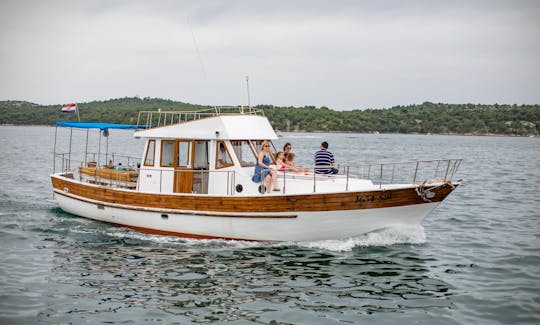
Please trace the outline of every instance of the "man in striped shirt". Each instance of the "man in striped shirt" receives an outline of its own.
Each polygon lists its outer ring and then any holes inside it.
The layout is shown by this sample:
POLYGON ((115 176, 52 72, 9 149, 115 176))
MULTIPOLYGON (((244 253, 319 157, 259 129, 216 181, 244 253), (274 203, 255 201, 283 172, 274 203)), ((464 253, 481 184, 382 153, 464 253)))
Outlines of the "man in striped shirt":
POLYGON ((314 158, 315 166, 315 172, 318 174, 337 174, 339 169, 335 168, 336 164, 334 159, 334 155, 328 150, 328 143, 325 141, 321 143, 321 149, 315 153, 315 160, 314 158))

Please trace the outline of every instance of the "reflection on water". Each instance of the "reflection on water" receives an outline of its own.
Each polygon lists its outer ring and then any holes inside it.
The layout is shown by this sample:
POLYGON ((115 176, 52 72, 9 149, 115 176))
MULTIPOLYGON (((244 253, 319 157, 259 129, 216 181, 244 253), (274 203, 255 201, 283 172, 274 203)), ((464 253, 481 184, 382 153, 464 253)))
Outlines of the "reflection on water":
POLYGON ((135 308, 139 310, 159 310, 158 319, 180 316, 192 322, 206 322, 214 320, 287 321, 290 311, 323 323, 329 319, 351 321, 360 316, 378 312, 395 312, 410 308, 451 308, 449 285, 431 276, 425 263, 434 260, 420 257, 417 252, 422 250, 422 245, 405 244, 388 247, 356 247, 344 252, 304 247, 294 244, 275 244, 188 240, 139 234, 132 231, 92 222, 72 222, 75 218, 65 217, 54 230, 42 230, 54 243, 50 284, 61 289, 55 298, 61 299, 67 295, 70 302, 43 311, 40 316, 41 320, 60 322, 77 318, 72 315, 94 313, 105 319, 107 313, 127 312, 135 308))

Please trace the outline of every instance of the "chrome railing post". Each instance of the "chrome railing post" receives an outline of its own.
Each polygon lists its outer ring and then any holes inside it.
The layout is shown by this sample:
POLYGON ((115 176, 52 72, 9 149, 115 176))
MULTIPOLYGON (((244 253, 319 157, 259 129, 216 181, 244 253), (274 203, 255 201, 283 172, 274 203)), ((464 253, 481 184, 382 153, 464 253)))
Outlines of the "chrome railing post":
POLYGON ((414 173, 413 180, 412 184, 415 184, 416 182, 416 178, 419 165, 420 161, 416 161, 416 167, 414 173))
POLYGON ((438 170, 439 170, 439 166, 441 161, 439 160, 438 159, 437 164, 435 171, 434 178, 437 178, 438 170))
POLYGON ((283 194, 285 194, 286 188, 286 172, 287 168, 286 167, 283 171, 283 186, 282 190, 283 194))
POLYGON ((446 181, 447 177, 449 171, 450 165, 451 160, 449 158, 448 162, 444 178, 446 181))
POLYGON ((455 162, 455 167, 451 176, 450 180, 451 180, 455 177, 455 173, 456 173, 462 161, 462 159, 456 159, 455 162))
POLYGON ((350 165, 345 166, 346 168, 346 189, 344 190, 348 191, 349 189, 349 177, 350 165))
POLYGON ((381 163, 380 166, 380 171, 379 184, 379 188, 382 188, 382 184, 383 168, 383 163, 381 163))
POLYGON ((317 166, 315 166, 313 170, 314 170, 313 175, 314 173, 313 186, 313 191, 315 194, 316 190, 316 174, 317 166))

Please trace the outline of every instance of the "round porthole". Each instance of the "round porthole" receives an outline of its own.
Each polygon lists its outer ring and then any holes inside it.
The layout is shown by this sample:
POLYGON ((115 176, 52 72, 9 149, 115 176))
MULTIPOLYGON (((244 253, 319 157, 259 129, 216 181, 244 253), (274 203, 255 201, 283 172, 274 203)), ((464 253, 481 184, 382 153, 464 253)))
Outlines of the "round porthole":
POLYGON ((264 194, 266 192, 266 188, 265 185, 260 185, 258 188, 259 193, 264 194))
POLYGON ((243 185, 239 184, 237 184, 235 188, 238 193, 241 193, 243 190, 243 185))
POLYGON ((70 192, 69 191, 68 187, 64 187, 63 191, 66 193, 70 192))

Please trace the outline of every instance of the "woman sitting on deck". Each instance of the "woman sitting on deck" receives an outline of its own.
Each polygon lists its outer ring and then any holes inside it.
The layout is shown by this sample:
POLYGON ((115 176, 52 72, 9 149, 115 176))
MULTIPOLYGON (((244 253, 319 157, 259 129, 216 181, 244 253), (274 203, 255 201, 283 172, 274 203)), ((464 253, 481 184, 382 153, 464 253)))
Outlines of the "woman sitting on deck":
MULTIPOLYGON (((258 155, 254 173, 252 181, 257 183, 262 181, 263 179, 266 187, 266 192, 269 193, 272 189, 272 184, 276 182, 277 178, 276 171, 271 168, 270 165, 272 160, 270 157, 270 144, 266 139, 262 144, 261 150, 258 155)), ((280 191, 277 187, 274 191, 280 191)))

